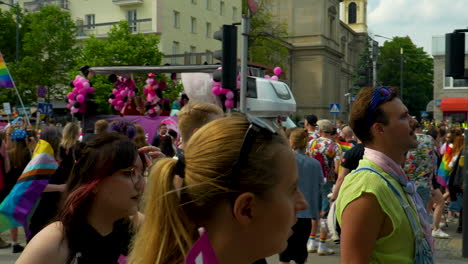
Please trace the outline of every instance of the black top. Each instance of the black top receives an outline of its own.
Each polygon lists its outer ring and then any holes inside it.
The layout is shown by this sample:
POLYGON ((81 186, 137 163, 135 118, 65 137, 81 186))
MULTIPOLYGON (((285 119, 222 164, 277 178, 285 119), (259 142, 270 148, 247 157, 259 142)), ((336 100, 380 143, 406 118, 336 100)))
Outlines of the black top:
POLYGON ((113 230, 111 233, 105 236, 100 235, 93 227, 86 223, 82 228, 79 239, 76 244, 79 245, 77 249, 71 250, 78 253, 73 254, 77 264, 117 264, 120 257, 123 256, 127 256, 129 247, 133 234, 130 223, 128 219, 122 219, 115 222, 113 230))
POLYGON ((364 152, 364 145, 362 144, 357 144, 343 155, 341 166, 350 170, 354 170, 358 167, 359 163, 359 161, 363 158, 364 152))

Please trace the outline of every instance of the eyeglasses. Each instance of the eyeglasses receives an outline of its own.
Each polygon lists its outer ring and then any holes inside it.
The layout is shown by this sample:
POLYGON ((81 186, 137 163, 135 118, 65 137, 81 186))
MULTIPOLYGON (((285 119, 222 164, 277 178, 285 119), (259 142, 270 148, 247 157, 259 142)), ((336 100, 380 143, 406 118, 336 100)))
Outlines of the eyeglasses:
POLYGON ((142 179, 148 176, 148 171, 146 168, 143 172, 137 173, 137 168, 135 167, 128 167, 130 168, 119 170, 118 172, 122 173, 125 176, 131 179, 132 183, 135 185, 142 179))
POLYGON ((373 94, 372 99, 369 105, 367 116, 367 124, 368 128, 370 128, 374 122, 374 113, 376 109, 381 103, 385 101, 391 96, 392 92, 388 87, 384 86, 381 86, 376 88, 373 94))
MULTIPOLYGON (((237 161, 233 165, 233 175, 237 175, 240 171, 240 169, 248 163, 248 156, 252 149, 256 140, 257 136, 261 133, 268 136, 273 136, 278 134, 276 129, 264 121, 258 118, 248 114, 245 115, 250 124, 246 131, 237 161)), ((234 180, 235 177, 231 177, 229 184, 232 187, 236 187, 234 180)))

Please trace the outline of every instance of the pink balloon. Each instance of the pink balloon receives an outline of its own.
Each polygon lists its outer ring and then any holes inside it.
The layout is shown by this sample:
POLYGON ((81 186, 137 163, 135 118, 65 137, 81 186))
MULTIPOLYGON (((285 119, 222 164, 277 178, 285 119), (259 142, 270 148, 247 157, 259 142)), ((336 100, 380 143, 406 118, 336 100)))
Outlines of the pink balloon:
POLYGON ((226 98, 229 99, 233 99, 234 97, 234 93, 231 91, 230 91, 226 93, 226 98))
POLYGON ((212 86, 220 86, 221 84, 221 82, 217 82, 213 80, 212 81, 212 86))
POLYGON ((72 113, 76 113, 80 110, 74 107, 71 107, 71 111, 72 113))
POLYGON ((83 88, 83 84, 84 83, 78 82, 75 84, 75 88, 77 88, 77 90, 81 90, 83 88))
POLYGON ((85 95, 87 93, 87 89, 83 88, 78 91, 78 93, 82 95, 85 95))
POLYGON ((85 96, 81 94, 77 96, 76 100, 80 103, 84 103, 85 101, 85 96))
POLYGON ((123 108, 125 104, 123 101, 119 101, 117 104, 118 106, 123 108))
POLYGON ((167 83, 164 81, 160 81, 159 84, 159 89, 163 90, 164 91, 167 87, 167 83))
POLYGON ((120 107, 116 105, 115 107, 114 105, 114 109, 117 111, 121 111, 122 109, 122 107, 120 107))
POLYGON ((264 77, 265 79, 269 79, 272 78, 268 75, 265 75, 264 77))
POLYGON ((282 70, 281 67, 275 67, 273 71, 274 74, 277 75, 281 75, 282 74, 282 70))
POLYGON ((129 93, 128 91, 128 96, 130 97, 134 97, 135 96, 135 92, 134 91, 130 91, 129 93))
POLYGON ((73 99, 69 99, 68 101, 71 105, 72 103, 73 105, 74 101, 73 99))
POLYGON ((88 93, 95 93, 96 89, 95 91, 95 88, 91 87, 88 89, 88 93))
POLYGON ((87 81, 83 83, 83 88, 87 89, 90 88, 90 85, 88 81, 87 81))
POLYGON ((219 96, 221 94, 221 90, 219 86, 216 86, 212 88, 212 93, 217 96, 219 96))
POLYGON ((221 94, 226 94, 231 90, 229 89, 221 88, 220 91, 221 89, 221 94))
POLYGON ((117 94, 115 97, 115 99, 120 100, 120 101, 123 100, 123 96, 121 94, 117 94))
POLYGON ((108 100, 109 104, 113 105, 114 101, 114 99, 109 98, 108 100))
POLYGON ((273 76, 272 75, 271 80, 278 81, 279 80, 278 76, 274 75, 276 76, 273 76))
POLYGON ((225 99, 225 104, 226 108, 229 108, 230 109, 234 107, 234 101, 231 99, 227 99, 226 101, 225 99))
POLYGON ((74 94, 70 92, 70 93, 67 94, 67 98, 70 100, 73 100, 74 98, 74 94))
POLYGON ((146 88, 143 89, 143 94, 147 95, 148 93, 148 89, 146 88))
POLYGON ((76 87, 72 89, 72 93, 74 94, 78 94, 78 90, 79 92, 78 87, 77 89, 76 87))
POLYGON ((127 91, 123 90, 120 92, 120 95, 124 96, 123 97, 127 96, 127 91))
POLYGON ((112 92, 115 96, 118 92, 118 90, 117 89, 113 89, 112 92))
POLYGON ((72 104, 70 102, 68 105, 67 103, 67 107, 69 110, 72 106, 72 104))

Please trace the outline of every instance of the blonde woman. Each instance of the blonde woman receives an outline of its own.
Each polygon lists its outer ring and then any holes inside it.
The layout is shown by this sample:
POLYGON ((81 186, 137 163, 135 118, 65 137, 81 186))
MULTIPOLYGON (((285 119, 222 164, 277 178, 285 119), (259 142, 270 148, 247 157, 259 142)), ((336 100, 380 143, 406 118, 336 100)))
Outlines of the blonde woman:
POLYGON ((185 150, 185 156, 178 159, 167 158, 159 160, 151 171, 146 194, 145 220, 140 229, 135 240, 129 263, 162 264, 182 263, 191 247, 199 237, 198 228, 204 227, 219 264, 227 263, 250 264, 257 260, 283 251, 292 232, 291 228, 296 222, 296 212, 306 209, 307 205, 297 185, 298 181, 296 161, 286 139, 260 120, 243 116, 235 116, 215 120, 200 128, 191 138, 185 150))

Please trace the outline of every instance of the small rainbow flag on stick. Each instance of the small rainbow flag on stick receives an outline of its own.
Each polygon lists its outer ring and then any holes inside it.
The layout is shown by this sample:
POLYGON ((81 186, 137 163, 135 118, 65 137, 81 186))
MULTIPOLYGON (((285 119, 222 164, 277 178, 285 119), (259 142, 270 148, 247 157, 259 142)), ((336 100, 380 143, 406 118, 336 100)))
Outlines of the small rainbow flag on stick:
POLYGON ((354 145, 355 144, 347 142, 341 141, 339 141, 339 144, 343 152, 346 152, 351 149, 354 145))
POLYGON ((40 140, 36 147, 31 160, 26 167, 12 190, 0 205, 0 232, 3 232, 14 227, 23 226, 28 238, 29 236, 28 222, 38 204, 41 194, 49 182, 50 178, 59 166, 54 157, 54 152, 49 143, 43 140, 40 140))
POLYGON ((5 62, 1 53, 0 54, 0 87, 10 88, 14 87, 13 82, 13 81, 10 74, 5 62))

